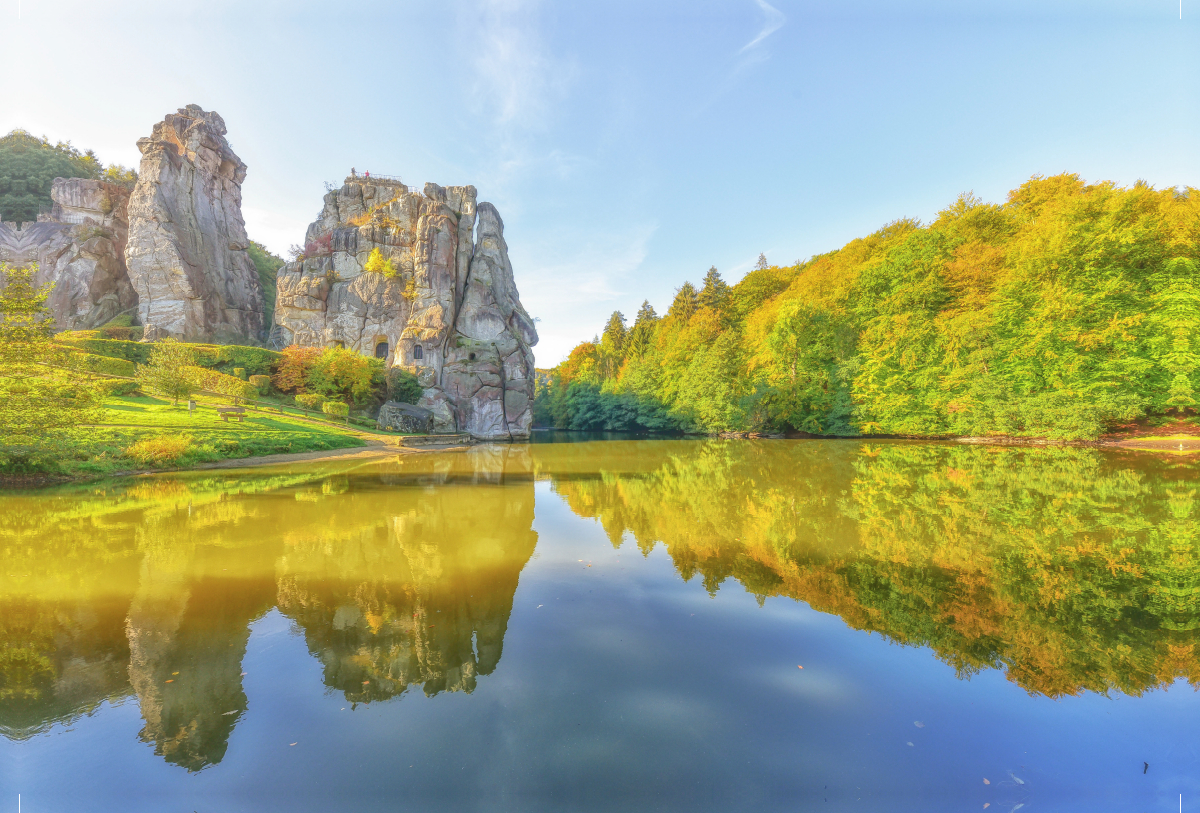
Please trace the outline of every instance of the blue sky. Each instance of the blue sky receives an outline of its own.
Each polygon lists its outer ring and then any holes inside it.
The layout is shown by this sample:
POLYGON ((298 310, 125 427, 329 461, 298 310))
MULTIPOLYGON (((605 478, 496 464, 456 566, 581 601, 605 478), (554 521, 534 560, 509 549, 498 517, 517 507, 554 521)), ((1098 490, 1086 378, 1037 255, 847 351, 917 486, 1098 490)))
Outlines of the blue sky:
POLYGON ((243 200, 250 235, 282 253, 319 211, 325 181, 339 181, 353 166, 419 183, 472 184, 501 211, 522 300, 539 322, 538 365, 554 365, 580 340, 592 337, 614 309, 632 317, 645 297, 662 313, 683 280, 699 281, 712 264, 736 282, 763 251, 772 262, 787 263, 832 249, 901 216, 929 219, 964 190, 996 202, 1030 175, 1074 171, 1089 179, 1200 187, 1200 2, 1171 0, 911 0, 711 0, 583 3, 489 0, 454 2, 210 2, 183 6, 133 0, 18 0, 0 0, 0 39, 6 46, 0 133, 19 127, 95 149, 103 161, 137 164, 136 142, 167 112, 192 102, 224 115, 231 143, 249 167, 243 200))

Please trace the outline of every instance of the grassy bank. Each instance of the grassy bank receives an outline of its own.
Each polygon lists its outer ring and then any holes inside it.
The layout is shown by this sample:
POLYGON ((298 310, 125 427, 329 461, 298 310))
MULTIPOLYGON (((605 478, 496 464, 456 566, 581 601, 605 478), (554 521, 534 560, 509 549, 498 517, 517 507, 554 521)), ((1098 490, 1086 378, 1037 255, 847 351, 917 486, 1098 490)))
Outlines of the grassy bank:
POLYGON ((58 471, 46 473, 69 478, 99 476, 137 469, 182 468, 220 460, 357 447, 365 445, 364 432, 297 414, 248 407, 243 421, 222 421, 215 407, 225 402, 201 399, 191 413, 185 404, 174 408, 168 400, 146 396, 113 397, 106 401, 103 422, 74 431, 65 446, 58 471))

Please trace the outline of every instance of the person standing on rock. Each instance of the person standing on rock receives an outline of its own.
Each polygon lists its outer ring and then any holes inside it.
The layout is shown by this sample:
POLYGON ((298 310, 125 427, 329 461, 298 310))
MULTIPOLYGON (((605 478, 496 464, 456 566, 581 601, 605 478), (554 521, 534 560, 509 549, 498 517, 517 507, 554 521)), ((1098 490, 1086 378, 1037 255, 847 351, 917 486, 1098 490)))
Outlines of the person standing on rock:
POLYGON ((353 177, 357 177, 356 175, 356 171, 354 167, 352 167, 351 172, 351 176, 353 177))

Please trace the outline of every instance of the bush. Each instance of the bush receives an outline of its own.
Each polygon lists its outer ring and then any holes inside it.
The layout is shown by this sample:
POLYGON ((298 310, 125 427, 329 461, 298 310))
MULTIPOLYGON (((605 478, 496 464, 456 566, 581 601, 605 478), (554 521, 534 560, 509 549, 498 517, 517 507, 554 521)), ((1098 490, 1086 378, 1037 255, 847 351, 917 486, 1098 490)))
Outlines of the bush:
POLYGON ((236 367, 232 369, 231 373, 233 376, 243 380, 247 380, 248 376, 247 377, 246 369, 242 367, 236 367))
POLYGON ((59 343, 95 355, 122 359, 138 364, 144 364, 149 362, 153 344, 124 340, 93 338, 88 337, 96 335, 96 331, 80 332, 59 335, 59 343))
POLYGON ((379 248, 374 248, 370 254, 367 262, 364 267, 364 271, 368 273, 381 274, 389 279, 394 279, 399 273, 390 260, 384 258, 379 248))
POLYGON ((304 379, 308 389, 328 396, 348 398, 360 403, 366 401, 373 393, 376 386, 384 385, 384 370, 382 361, 364 356, 354 351, 337 347, 322 350, 304 379))
POLYGON ((414 374, 401 368, 392 367, 386 374, 386 381, 388 393, 391 400, 405 403, 416 404, 423 394, 423 390, 414 374))
POLYGON ((220 345, 202 344, 196 346, 199 365, 216 369, 221 372, 236 375, 235 369, 242 368, 250 375, 269 375, 282 359, 282 353, 262 348, 238 345, 220 345))
POLYGON ((326 401, 321 407, 324 414, 333 417, 347 419, 349 414, 349 405, 338 401, 326 401))
POLYGON ((161 435, 151 438, 147 438, 133 444, 124 450, 122 454, 140 465, 159 465, 177 462, 192 448, 193 438, 188 435, 161 435))
POLYGON ((140 382, 136 381, 112 380, 107 380, 98 383, 101 390, 108 397, 128 396, 139 392, 140 388, 140 382))
POLYGON ((326 399, 323 395, 312 393, 303 393, 295 396, 295 401, 300 407, 306 411, 314 411, 321 408, 326 399))
POLYGON ((253 401, 257 394, 257 389, 249 383, 228 375, 207 368, 192 366, 189 370, 198 388, 228 396, 236 403, 243 401, 253 401))
POLYGON ((258 394, 265 395, 269 393, 271 384, 271 380, 269 376, 263 375, 255 375, 249 377, 249 383, 257 389, 258 394))
POLYGON ((282 351, 280 360, 276 368, 276 372, 272 377, 272 382, 277 390, 288 393, 296 392, 304 389, 306 376, 322 353, 321 348, 292 345, 287 347, 282 351))
POLYGON ((134 363, 124 359, 97 355, 71 349, 64 360, 64 365, 75 371, 97 374, 131 377, 135 375, 136 369, 134 363))

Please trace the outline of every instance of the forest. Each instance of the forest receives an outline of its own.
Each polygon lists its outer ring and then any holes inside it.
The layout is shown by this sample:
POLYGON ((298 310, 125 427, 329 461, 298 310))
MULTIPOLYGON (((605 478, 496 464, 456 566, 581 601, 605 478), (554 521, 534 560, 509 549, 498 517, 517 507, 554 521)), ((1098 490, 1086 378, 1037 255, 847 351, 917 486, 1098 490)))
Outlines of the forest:
POLYGON ((92 150, 81 151, 67 142, 52 143, 46 136, 38 137, 19 129, 0 137, 0 220, 19 223, 35 221, 39 212, 48 211, 52 204, 50 193, 54 179, 58 177, 100 180, 132 187, 137 179, 136 171, 117 164, 104 165, 92 150))
POLYGON ((929 224, 902 218, 837 250, 788 266, 770 266, 764 258, 738 283, 730 286, 713 267, 699 286, 684 283, 663 316, 645 301, 630 326, 621 312, 613 313, 600 336, 576 346, 567 359, 541 376, 535 402, 534 425, 576 430, 643 430, 667 432, 780 431, 825 436, 1021 436, 1073 440, 1095 438, 1123 423, 1191 420, 1200 386, 1200 190, 1086 182, 1075 174, 1031 178, 996 205, 964 193, 929 224))

